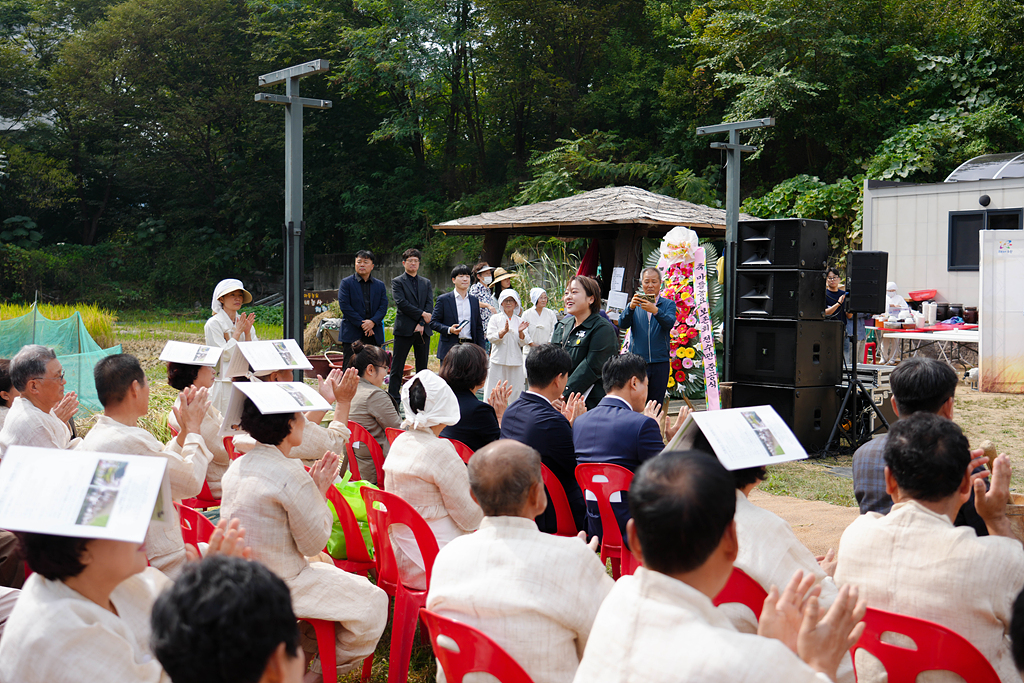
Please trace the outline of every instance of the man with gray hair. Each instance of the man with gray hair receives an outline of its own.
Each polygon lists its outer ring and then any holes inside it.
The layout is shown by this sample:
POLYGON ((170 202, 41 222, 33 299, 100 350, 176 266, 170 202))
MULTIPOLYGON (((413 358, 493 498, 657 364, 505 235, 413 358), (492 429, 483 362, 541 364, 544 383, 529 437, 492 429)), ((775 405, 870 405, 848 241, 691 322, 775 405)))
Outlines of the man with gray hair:
POLYGON ((80 440, 74 437, 67 422, 79 408, 75 392, 64 393, 65 380, 62 367, 53 350, 41 345, 25 345, 11 360, 9 370, 13 387, 21 394, 13 402, 0 434, 0 458, 4 455, 8 446, 15 445, 65 449, 76 447, 80 440))
MULTIPOLYGON (((440 551, 434 564, 426 608, 482 630, 520 663, 535 683, 569 683, 573 679, 600 605, 614 584, 595 553, 596 541, 588 545, 580 538, 560 537, 540 532, 534 520, 548 505, 542 479, 540 454, 534 449, 515 440, 505 439, 493 442, 475 453, 469 463, 471 494, 486 514, 477 532, 453 540, 440 551)), ((445 680, 439 667, 438 681, 445 680)))

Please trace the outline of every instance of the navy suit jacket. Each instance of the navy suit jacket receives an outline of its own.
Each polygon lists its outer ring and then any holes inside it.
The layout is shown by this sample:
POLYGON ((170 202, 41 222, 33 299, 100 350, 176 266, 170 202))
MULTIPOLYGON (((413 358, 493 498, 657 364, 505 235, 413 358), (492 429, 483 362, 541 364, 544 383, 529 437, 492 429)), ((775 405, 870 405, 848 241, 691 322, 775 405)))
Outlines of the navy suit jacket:
MULTIPOLYGON (((573 430, 567 419, 556 410, 546 398, 525 392, 506 409, 501 422, 501 438, 514 439, 532 447, 540 453, 543 464, 548 467, 561 483, 572 511, 577 530, 585 530, 585 507, 583 494, 575 478, 576 459, 573 447, 573 430)), ((553 534, 557 528, 555 511, 550 501, 547 510, 536 518, 539 530, 553 534)))
MULTIPOLYGON (((449 292, 438 297, 433 312, 430 327, 441 334, 437 350, 437 359, 442 361, 450 348, 458 342, 458 335, 448 334, 448 328, 460 322, 457 309, 454 292, 449 292)), ((484 348, 484 333, 480 311, 479 301, 474 295, 468 295, 470 310, 470 337, 472 342, 484 348)))
MULTIPOLYGON (((364 338, 361 324, 366 318, 362 289, 357 275, 354 274, 341 280, 338 293, 339 306, 343 314, 341 333, 341 342, 350 343, 364 338)), ((386 287, 383 282, 370 276, 371 317, 374 323, 374 335, 375 345, 382 346, 385 341, 383 322, 388 306, 386 287)))
POLYGON ((447 425, 440 434, 441 437, 455 439, 465 444, 475 451, 496 440, 500 437, 500 429, 494 409, 490 404, 480 401, 474 394, 468 391, 454 391, 458 401, 460 412, 460 421, 454 425, 447 425))
MULTIPOLYGON (((641 463, 659 454, 664 447, 659 426, 655 420, 633 410, 623 401, 613 396, 606 396, 594 407, 575 419, 573 427, 573 442, 578 463, 607 463, 621 466, 634 472, 641 463)), ((591 500, 586 503, 587 511, 588 531, 590 536, 602 536, 597 502, 591 500)), ((622 502, 612 504, 624 542, 626 538, 625 524, 629 517, 627 492, 621 492, 622 502)))

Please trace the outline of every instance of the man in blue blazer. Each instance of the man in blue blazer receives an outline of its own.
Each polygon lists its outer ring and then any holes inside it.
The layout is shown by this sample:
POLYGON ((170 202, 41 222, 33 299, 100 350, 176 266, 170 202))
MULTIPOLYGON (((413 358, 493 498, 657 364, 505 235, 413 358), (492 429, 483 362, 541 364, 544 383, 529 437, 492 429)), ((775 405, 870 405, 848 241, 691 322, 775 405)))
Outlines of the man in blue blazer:
POLYGON ((450 347, 460 343, 473 343, 484 348, 484 332, 480 313, 479 300, 474 296, 468 294, 472 270, 467 265, 462 264, 455 267, 451 272, 454 290, 438 297, 431 318, 430 327, 441 334, 436 357, 442 362, 450 347))
MULTIPOLYGON (((648 392, 647 363, 641 356, 633 354, 611 356, 602 369, 602 380, 606 395, 599 404, 576 419, 573 429, 573 440, 577 463, 605 463, 618 465, 634 472, 641 463, 655 456, 663 450, 664 446, 658 422, 644 411, 648 392)), ((627 538, 625 526, 629 516, 627 493, 621 492, 619 502, 612 496, 612 507, 618 521, 623 540, 627 538)), ((589 536, 601 536, 601 522, 596 500, 586 500, 589 536)), ((657 408, 655 403, 648 409, 654 415, 657 408)))
POLYGON ((383 322, 388 306, 388 301, 385 283, 370 276, 374 267, 374 254, 367 250, 361 250, 356 253, 355 266, 355 274, 341 280, 338 292, 339 306, 343 315, 341 337, 345 363, 350 357, 352 343, 360 339, 366 344, 382 346, 385 340, 383 322))
MULTIPOLYGON (((573 445, 572 413, 567 414, 554 407, 553 402, 560 399, 572 370, 572 360, 568 353, 557 345, 548 343, 534 348, 527 357, 525 363, 529 388, 505 410, 501 423, 501 438, 516 440, 534 448, 540 453, 543 464, 550 469, 562 485, 569 503, 577 530, 586 530, 584 497, 575 478, 576 458, 573 445)), ((541 532, 554 533, 557 528, 555 511, 549 497, 548 508, 535 520, 541 532)))

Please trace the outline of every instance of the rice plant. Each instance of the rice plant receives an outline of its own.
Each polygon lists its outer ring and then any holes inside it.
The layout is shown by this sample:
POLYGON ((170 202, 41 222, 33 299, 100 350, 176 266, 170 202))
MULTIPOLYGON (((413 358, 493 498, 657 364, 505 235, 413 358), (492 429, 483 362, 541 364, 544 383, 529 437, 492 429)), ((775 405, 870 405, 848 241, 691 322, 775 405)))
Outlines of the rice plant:
MULTIPOLYGON (((50 320, 63 320, 71 317, 78 311, 91 337, 103 348, 108 348, 113 346, 117 343, 114 330, 114 324, 118 318, 115 313, 92 304, 38 304, 39 314, 50 320)), ((0 307, 0 320, 8 320, 23 316, 31 311, 32 304, 24 304, 2 303, 0 307)))

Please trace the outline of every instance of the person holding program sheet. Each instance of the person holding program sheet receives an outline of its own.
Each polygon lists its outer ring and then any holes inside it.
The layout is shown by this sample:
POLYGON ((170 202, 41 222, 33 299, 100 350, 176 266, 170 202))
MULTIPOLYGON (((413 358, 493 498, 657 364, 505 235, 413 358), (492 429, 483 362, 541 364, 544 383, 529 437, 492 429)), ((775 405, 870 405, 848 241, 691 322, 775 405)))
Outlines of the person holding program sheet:
MULTIPOLYGON (((310 423, 301 412, 263 413, 249 397, 244 399, 239 425, 256 440, 256 445, 243 457, 233 461, 223 479, 222 515, 239 518, 246 528, 254 559, 264 564, 289 586, 295 615, 299 619, 321 619, 335 622, 337 665, 340 674, 356 667, 361 660, 372 653, 386 625, 388 613, 388 595, 364 577, 349 573, 325 562, 307 560, 323 550, 330 536, 334 516, 326 501, 326 492, 338 476, 339 458, 335 452, 327 452, 306 471, 301 461, 291 456, 291 450, 299 446, 310 423)), ((350 367, 338 391, 350 401, 358 383, 358 372, 350 367)), ((316 637, 309 623, 302 624, 302 647, 310 656, 317 651, 316 637)), ((296 406, 289 396, 283 399, 288 411, 296 406)), ((312 670, 319 672, 317 659, 312 670)))
POLYGON ((9 368, 12 385, 21 394, 16 397, 0 431, 0 458, 10 445, 20 445, 66 449, 76 447, 81 440, 73 437, 68 422, 78 409, 77 395, 73 392, 64 393, 65 382, 63 369, 53 350, 40 345, 26 345, 12 358, 9 368))
POLYGON ((239 314, 240 307, 252 301, 252 295, 244 289, 241 281, 236 279, 225 279, 218 283, 214 291, 211 303, 213 315, 206 323, 204 328, 206 345, 224 348, 220 363, 220 371, 211 394, 212 403, 221 413, 225 413, 231 390, 231 378, 225 374, 237 341, 257 341, 258 337, 254 328, 255 314, 239 314))
MULTIPOLYGON (((102 358, 94 368, 96 391, 104 410, 81 444, 78 450, 152 456, 166 458, 172 499, 179 500, 197 495, 201 490, 212 455, 205 446, 201 431, 209 406, 206 389, 191 388, 180 393, 176 417, 180 427, 179 435, 165 446, 137 423, 148 412, 150 387, 137 358, 125 353, 102 358)), ((177 510, 172 508, 165 520, 151 522, 146 538, 145 551, 151 565, 173 579, 179 574, 187 558, 177 510)))

